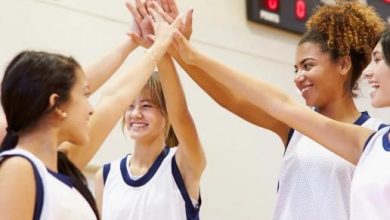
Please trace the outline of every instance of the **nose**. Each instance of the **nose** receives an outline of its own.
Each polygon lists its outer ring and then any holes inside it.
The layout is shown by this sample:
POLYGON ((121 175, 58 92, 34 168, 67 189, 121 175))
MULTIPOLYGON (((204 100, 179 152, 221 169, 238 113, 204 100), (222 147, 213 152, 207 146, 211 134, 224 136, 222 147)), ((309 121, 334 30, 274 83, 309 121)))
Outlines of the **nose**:
POLYGON ((136 106, 131 110, 130 115, 131 117, 136 118, 141 118, 142 116, 141 109, 137 106, 136 106))
POLYGON ((373 74, 372 67, 372 63, 370 63, 363 71, 363 77, 364 79, 368 79, 372 78, 373 74))
POLYGON ((298 70, 294 78, 295 83, 299 83, 304 81, 306 78, 305 73, 304 75, 304 71, 300 71, 298 70))

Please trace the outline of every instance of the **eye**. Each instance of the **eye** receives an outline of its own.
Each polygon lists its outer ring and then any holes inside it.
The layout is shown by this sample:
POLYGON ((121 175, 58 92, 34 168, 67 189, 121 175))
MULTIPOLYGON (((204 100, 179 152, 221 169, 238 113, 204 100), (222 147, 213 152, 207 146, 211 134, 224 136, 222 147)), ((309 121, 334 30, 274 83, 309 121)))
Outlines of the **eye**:
POLYGON ((143 103, 142 108, 152 108, 153 106, 149 104, 144 104, 143 103))
POLYGON ((303 63, 303 69, 306 70, 310 70, 313 66, 313 65, 309 63, 305 63, 304 65, 303 63))
POLYGON ((134 109, 134 105, 130 105, 128 108, 129 110, 133 110, 134 109))
POLYGON ((374 62, 377 63, 381 61, 383 59, 379 58, 374 58, 374 62))

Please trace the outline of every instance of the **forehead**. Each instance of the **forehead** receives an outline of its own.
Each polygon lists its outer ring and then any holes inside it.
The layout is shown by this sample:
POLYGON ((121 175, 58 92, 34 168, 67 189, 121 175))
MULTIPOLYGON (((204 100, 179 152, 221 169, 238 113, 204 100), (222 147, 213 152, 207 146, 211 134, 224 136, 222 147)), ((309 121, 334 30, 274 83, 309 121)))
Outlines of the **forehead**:
POLYGON ((373 51, 373 54, 378 53, 382 53, 383 52, 381 44, 381 42, 378 42, 375 47, 373 51))
POLYGON ((84 72, 81 68, 77 68, 75 74, 76 78, 75 87, 89 88, 89 84, 87 80, 86 76, 84 72))
POLYGON ((296 54, 295 59, 297 64, 298 63, 307 58, 318 58, 327 54, 327 53, 322 52, 321 47, 320 45, 315 43, 310 42, 306 42, 299 45, 298 46, 296 50, 296 54))

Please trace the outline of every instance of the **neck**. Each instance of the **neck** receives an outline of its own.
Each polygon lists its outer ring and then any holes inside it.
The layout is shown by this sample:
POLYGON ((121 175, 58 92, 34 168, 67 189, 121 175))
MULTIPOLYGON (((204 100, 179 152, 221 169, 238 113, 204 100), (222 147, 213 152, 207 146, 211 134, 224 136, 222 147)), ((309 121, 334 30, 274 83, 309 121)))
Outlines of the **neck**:
POLYGON ((39 127, 39 126, 27 131, 20 132, 19 139, 17 147, 28 151, 32 153, 44 163, 46 167, 53 171, 57 171, 57 149, 59 141, 58 142, 57 133, 55 129, 48 127, 39 127))
POLYGON ((151 140, 145 141, 136 141, 135 144, 134 151, 131 160, 131 166, 141 167, 149 169, 153 163, 165 147, 164 140, 163 136, 151 140))
POLYGON ((360 115, 361 114, 358 110, 356 106, 352 97, 348 95, 349 96, 345 95, 345 96, 338 99, 336 99, 326 105, 318 107, 317 108, 318 112, 323 115, 338 121, 349 123, 354 123, 360 115))

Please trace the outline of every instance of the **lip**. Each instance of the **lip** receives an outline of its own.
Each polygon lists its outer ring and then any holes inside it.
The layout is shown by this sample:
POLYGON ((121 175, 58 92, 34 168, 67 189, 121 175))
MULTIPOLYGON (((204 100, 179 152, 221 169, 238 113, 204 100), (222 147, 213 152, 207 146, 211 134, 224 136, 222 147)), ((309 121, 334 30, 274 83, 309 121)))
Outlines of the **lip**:
POLYGON ((130 123, 130 128, 136 128, 134 129, 140 128, 144 128, 148 126, 149 124, 146 122, 137 121, 133 121, 131 122, 130 123))
POLYGON ((306 93, 312 89, 313 88, 313 84, 306 84, 308 85, 303 85, 299 87, 299 89, 302 95, 306 93))

